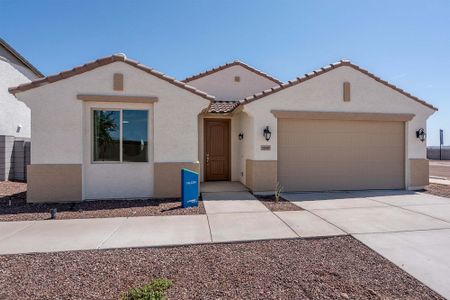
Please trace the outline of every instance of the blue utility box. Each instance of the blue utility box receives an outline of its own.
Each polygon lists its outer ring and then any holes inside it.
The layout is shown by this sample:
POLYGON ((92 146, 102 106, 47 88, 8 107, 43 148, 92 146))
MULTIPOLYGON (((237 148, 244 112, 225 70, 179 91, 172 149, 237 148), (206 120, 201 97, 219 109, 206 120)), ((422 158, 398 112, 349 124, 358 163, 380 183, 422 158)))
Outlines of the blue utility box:
POLYGON ((181 198, 183 208, 192 207, 198 207, 199 185, 199 174, 188 169, 181 169, 181 189, 182 193, 181 198))

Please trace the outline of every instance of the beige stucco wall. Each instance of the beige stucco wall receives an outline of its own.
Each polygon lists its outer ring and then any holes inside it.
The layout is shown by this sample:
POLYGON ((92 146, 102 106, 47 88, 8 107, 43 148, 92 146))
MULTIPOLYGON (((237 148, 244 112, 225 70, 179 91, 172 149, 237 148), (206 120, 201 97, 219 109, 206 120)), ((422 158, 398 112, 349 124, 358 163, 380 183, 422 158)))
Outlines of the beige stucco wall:
POLYGON ((277 160, 254 160, 246 159, 246 178, 245 185, 253 192, 270 192, 270 193, 274 192, 276 187, 277 181, 277 160))
POLYGON ((33 165, 29 165, 28 168, 27 202, 35 203, 52 202, 76 202, 82 200, 82 168, 81 164, 37 164, 33 165))
POLYGON ((410 159, 409 162, 409 170, 410 168, 409 177, 409 189, 414 190, 422 189, 427 185, 429 184, 429 161, 426 159, 410 159))
POLYGON ((268 89, 277 85, 278 84, 241 66, 237 65, 221 70, 201 78, 187 82, 188 84, 208 93, 215 96, 217 100, 240 100, 261 91, 268 89), (234 76, 240 76, 240 82, 234 82, 234 76))
POLYGON ((255 145, 254 122, 253 117, 248 114, 242 111, 239 115, 241 127, 241 131, 244 135, 243 141, 241 139, 241 150, 239 162, 239 168, 241 173, 241 177, 240 181, 245 185, 247 181, 246 160, 252 158, 255 145))
MULTIPOLYGON (((76 76, 16 94, 18 98, 31 107, 32 133, 31 164, 85 164, 89 164, 90 158, 88 153, 90 137, 89 130, 85 127, 88 119, 85 104, 76 98, 79 94, 142 96, 157 96, 158 100, 153 106, 152 134, 151 138, 155 141, 151 161, 156 162, 192 162, 198 160, 198 114, 210 104, 208 100, 135 68, 123 62, 116 62, 76 76), (124 91, 113 91, 113 73, 124 73, 124 91)), ((98 177, 102 174, 108 177, 109 181, 103 181, 103 189, 91 194, 93 189, 89 188, 84 190, 84 196, 90 198, 93 194, 97 198, 124 198, 142 196, 152 196, 153 192, 152 174, 145 172, 153 172, 146 163, 137 163, 129 167, 113 165, 92 168, 88 165, 87 170, 98 170, 94 175, 98 177), (123 187, 129 184, 130 188, 124 190, 120 189, 106 190, 106 186, 111 186, 119 181, 123 187), (145 174, 140 180, 136 177, 145 174)), ((84 188, 87 188, 85 174, 83 174, 84 188)), ((121 103, 115 103, 110 107, 119 107, 121 103)), ((124 107, 132 107, 123 102, 124 107)))
POLYGON ((181 197, 181 169, 185 168, 198 173, 200 172, 200 166, 199 162, 166 162, 164 163, 156 163, 154 167, 155 172, 154 187, 154 197, 158 198, 181 197))
MULTIPOLYGON (((255 101, 244 106, 243 112, 254 120, 252 130, 246 135, 254 142, 246 155, 246 159, 261 160, 277 160, 277 121, 271 110, 333 111, 342 112, 368 112, 391 113, 410 113, 416 116, 406 124, 406 165, 408 165, 408 159, 417 158, 426 158, 426 143, 419 141, 415 135, 416 130, 420 128, 426 129, 426 120, 435 111, 382 84, 371 78, 349 67, 343 66, 307 81, 255 101), (343 82, 351 82, 351 102, 344 102, 342 98, 343 82), (262 134, 265 126, 269 126, 272 133, 272 139, 267 143, 262 134), (271 145, 271 151, 260 151, 260 145, 271 145)), ((406 174, 407 179, 410 174, 406 174)))

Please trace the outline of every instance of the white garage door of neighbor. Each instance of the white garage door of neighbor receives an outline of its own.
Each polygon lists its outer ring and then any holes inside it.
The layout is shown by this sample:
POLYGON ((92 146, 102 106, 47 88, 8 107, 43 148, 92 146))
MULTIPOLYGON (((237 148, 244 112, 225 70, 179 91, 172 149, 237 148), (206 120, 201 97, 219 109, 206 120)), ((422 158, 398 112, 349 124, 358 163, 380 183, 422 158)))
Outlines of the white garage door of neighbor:
POLYGON ((405 153, 404 122, 378 121, 315 120, 293 119, 278 119, 278 178, 285 191, 314 191, 337 190, 386 189, 403 189, 405 185, 405 153))

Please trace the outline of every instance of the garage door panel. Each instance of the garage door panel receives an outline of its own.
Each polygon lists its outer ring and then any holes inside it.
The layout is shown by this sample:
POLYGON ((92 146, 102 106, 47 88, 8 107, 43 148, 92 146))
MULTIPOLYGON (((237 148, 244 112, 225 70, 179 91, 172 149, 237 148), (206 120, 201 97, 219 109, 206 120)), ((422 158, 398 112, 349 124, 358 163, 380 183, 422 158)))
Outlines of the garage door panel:
POLYGON ((379 163, 363 162, 344 163, 342 162, 330 162, 326 165, 313 162, 304 163, 280 164, 279 167, 285 169, 286 173, 295 177, 301 176, 303 175, 311 177, 320 177, 322 178, 327 176, 338 177, 359 176, 368 177, 370 176, 374 178, 385 175, 387 176, 396 175, 402 176, 403 173, 400 169, 398 165, 394 165, 388 162, 379 163))
POLYGON ((393 189, 404 188, 404 123, 398 122, 352 121, 278 119, 278 175, 280 183, 284 186, 285 191, 349 190, 354 189, 393 189))
POLYGON ((400 134, 387 134, 382 133, 374 134, 358 134, 342 132, 338 134, 318 133, 314 136, 298 137, 298 133, 294 133, 281 137, 280 136, 279 144, 288 147, 319 147, 330 144, 337 145, 358 145, 358 147, 372 148, 373 147, 403 147, 403 143, 397 139, 400 134), (384 138, 379 136, 384 134, 384 138))
MULTIPOLYGON (((308 162, 312 161, 319 162, 333 162, 337 160, 351 163, 352 162, 361 161, 368 162, 389 162, 396 163, 403 160, 404 155, 403 151, 403 147, 372 147, 372 149, 368 149, 364 147, 350 146, 346 146, 342 147, 335 147, 331 149, 327 147, 282 147, 278 149, 280 157, 283 157, 287 164, 294 162, 308 162)), ((282 159, 278 163, 283 164, 282 159)))

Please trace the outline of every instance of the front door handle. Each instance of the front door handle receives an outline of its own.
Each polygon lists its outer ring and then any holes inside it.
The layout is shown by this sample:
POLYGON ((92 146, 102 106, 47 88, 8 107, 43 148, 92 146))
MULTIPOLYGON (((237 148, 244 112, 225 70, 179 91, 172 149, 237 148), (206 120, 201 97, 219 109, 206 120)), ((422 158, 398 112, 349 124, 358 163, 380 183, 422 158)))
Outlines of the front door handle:
POLYGON ((206 164, 210 163, 209 162, 209 153, 207 153, 206 156, 206 164))

